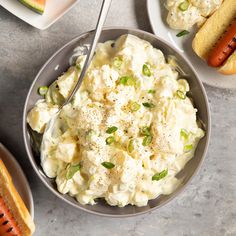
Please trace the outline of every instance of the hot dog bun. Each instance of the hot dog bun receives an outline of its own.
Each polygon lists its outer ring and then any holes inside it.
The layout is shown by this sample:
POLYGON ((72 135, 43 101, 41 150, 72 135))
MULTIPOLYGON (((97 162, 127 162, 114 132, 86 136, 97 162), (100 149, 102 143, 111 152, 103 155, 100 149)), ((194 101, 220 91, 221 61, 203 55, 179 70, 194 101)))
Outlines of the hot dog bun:
POLYGON ((35 229, 35 225, 25 205, 17 191, 14 186, 10 175, 1 159, 0 160, 0 195, 1 201, 0 208, 1 216, 0 220, 4 218, 4 224, 1 224, 0 229, 0 235, 14 235, 13 231, 18 233, 16 235, 28 236, 32 235, 35 229), (6 233, 4 228, 5 227, 9 224, 8 230, 6 233))
MULTIPOLYGON (((192 43, 193 49, 198 56, 205 60, 207 60, 210 53, 212 49, 217 43, 229 26, 232 23, 236 16, 236 0, 224 0, 221 6, 204 24, 197 33, 192 43)), ((236 73, 236 53, 234 52, 226 61, 221 67, 217 67, 219 72, 228 75, 236 73)))

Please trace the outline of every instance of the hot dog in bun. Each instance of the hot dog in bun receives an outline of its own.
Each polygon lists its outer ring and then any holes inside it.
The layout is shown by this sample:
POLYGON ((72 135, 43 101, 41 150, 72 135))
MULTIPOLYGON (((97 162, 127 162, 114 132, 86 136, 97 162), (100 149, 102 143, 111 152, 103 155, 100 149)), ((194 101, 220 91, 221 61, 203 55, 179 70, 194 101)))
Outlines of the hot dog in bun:
POLYGON ((204 24, 197 33, 194 39, 192 44, 193 48, 197 55, 207 61, 208 65, 217 68, 219 72, 228 75, 232 74, 236 74, 236 0, 225 0, 221 6, 204 24))
POLYGON ((35 225, 25 205, 17 191, 14 186, 10 175, 1 159, 0 160, 0 236, 28 236, 32 235, 35 229, 35 225))

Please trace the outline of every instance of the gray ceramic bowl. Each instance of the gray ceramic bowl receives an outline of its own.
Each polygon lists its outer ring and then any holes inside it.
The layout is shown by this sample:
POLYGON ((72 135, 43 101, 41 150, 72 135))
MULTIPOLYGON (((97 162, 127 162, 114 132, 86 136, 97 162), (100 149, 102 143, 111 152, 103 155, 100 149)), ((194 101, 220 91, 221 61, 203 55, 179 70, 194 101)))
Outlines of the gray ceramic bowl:
POLYGON ((46 63, 39 72, 32 84, 25 103, 23 118, 23 125, 24 141, 29 159, 35 171, 47 188, 61 199, 76 208, 98 215, 116 217, 133 216, 148 212, 154 209, 161 207, 179 194, 187 184, 199 168, 204 158, 209 143, 210 129, 210 114, 206 94, 203 86, 192 66, 187 62, 185 58, 166 42, 154 35, 140 30, 115 28, 108 28, 103 30, 102 34, 100 38, 100 42, 115 39, 124 34, 130 33, 150 42, 153 46, 162 50, 165 55, 174 55, 177 59, 178 63, 181 67, 189 76, 188 81, 191 87, 192 98, 194 99, 195 106, 198 110, 198 116, 205 126, 206 135, 200 142, 195 153, 195 156, 189 161, 185 167, 177 176, 182 182, 180 186, 170 195, 162 195, 155 199, 149 201, 147 206, 143 207, 129 206, 122 208, 110 206, 100 199, 97 204, 93 206, 89 205, 81 205, 73 198, 68 195, 62 195, 57 190, 54 180, 49 178, 44 174, 40 164, 40 158, 33 150, 31 146, 32 141, 29 132, 26 121, 26 117, 28 112, 34 105, 36 101, 40 98, 37 92, 38 87, 44 85, 49 85, 61 74, 69 68, 69 59, 73 53, 73 50, 76 46, 85 44, 91 42, 92 31, 77 37, 58 50, 46 63), (58 70, 53 69, 59 64, 58 70))

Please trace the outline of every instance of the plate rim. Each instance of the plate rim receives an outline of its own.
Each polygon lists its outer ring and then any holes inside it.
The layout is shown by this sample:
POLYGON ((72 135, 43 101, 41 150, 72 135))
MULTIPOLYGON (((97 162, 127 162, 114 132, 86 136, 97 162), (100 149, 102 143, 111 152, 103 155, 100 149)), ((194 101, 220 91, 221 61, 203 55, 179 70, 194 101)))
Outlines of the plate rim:
MULTIPOLYGON (((154 21, 152 15, 154 15, 150 12, 152 12, 151 8, 152 2, 155 0, 146 0, 146 5, 148 16, 149 21, 153 32, 154 34, 164 40, 168 41, 168 43, 172 43, 170 41, 165 39, 160 33, 159 35, 155 27, 153 22, 154 21)), ((217 83, 211 83, 205 80, 201 79, 200 79, 203 84, 211 87, 221 89, 228 90, 226 89, 235 91, 236 89, 236 83, 235 81, 235 85, 231 87, 230 85, 220 85, 217 83)), ((186 54, 183 50, 182 54, 184 54, 185 59, 193 66, 195 65, 190 61, 186 55, 186 54)), ((198 70, 195 70, 199 78, 201 78, 200 73, 199 74, 198 70)), ((180 52, 180 50, 174 45, 172 45, 176 50, 180 52)), ((156 0, 154 1, 158 1, 160 0, 156 0)), ((236 77, 235 80, 236 82, 236 77)))
MULTIPOLYGON (((73 3, 68 7, 60 14, 48 23, 42 26, 38 25, 37 25, 33 23, 29 20, 27 20, 23 18, 16 13, 15 13, 14 9, 7 7, 2 0, 0 0, 0 6, 1 6, 9 12, 21 20, 37 29, 44 30, 48 29, 51 26, 63 16, 67 13, 74 7, 77 5, 80 0, 75 0, 75 2, 73 3)), ((36 12, 35 14, 37 14, 36 12)))
MULTIPOLYGON (((29 183, 23 170, 18 162, 10 151, 0 142, 0 149, 2 149, 4 153, 5 152, 11 163, 17 168, 19 173, 20 173, 21 177, 23 183, 29 198, 29 205, 30 209, 27 208, 33 220, 34 218, 34 202, 32 192, 29 183)), ((3 159, 0 157, 0 160, 1 158, 4 164, 5 164, 3 159)), ((17 190, 18 190, 16 186, 15 186, 17 190)), ((14 180, 13 181, 14 183, 14 180)))

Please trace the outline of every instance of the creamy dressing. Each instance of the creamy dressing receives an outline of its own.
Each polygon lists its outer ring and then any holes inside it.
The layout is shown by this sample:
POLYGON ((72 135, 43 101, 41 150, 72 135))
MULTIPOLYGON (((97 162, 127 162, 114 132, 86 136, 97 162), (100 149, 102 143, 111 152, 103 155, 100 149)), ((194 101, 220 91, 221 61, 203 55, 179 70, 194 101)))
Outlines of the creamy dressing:
MULTIPOLYGON (((44 171, 48 177, 55 178, 59 192, 73 196, 82 204, 95 204, 97 198, 104 198, 109 205, 122 207, 128 204, 143 206, 147 205, 148 200, 156 198, 161 194, 170 194, 175 190, 179 183, 175 176, 193 156, 198 142, 204 135, 203 130, 197 126, 196 111, 186 94, 189 90, 189 86, 186 80, 180 79, 178 73, 166 61, 161 51, 152 47, 150 43, 131 35, 123 35, 115 41, 109 41, 98 45, 94 58, 83 83, 72 103, 64 107, 55 125, 55 131, 52 137, 46 134, 41 149, 41 163, 44 171), (108 128, 114 131, 109 133, 108 128)), ((43 134, 49 116, 57 109, 57 100, 61 102, 61 97, 67 97, 80 73, 79 68, 83 66, 85 56, 79 56, 75 67, 73 66, 55 82, 49 89, 46 99, 38 102, 28 115, 27 120, 32 129, 43 134)))
POLYGON ((171 28, 175 29, 184 30, 188 30, 194 26, 192 25, 198 24, 202 24, 208 16, 209 16, 221 5, 223 0, 167 0, 166 5, 166 7, 168 10, 167 22, 171 28), (185 3, 183 2, 188 2, 189 6, 185 9, 180 10, 180 4, 185 3))

